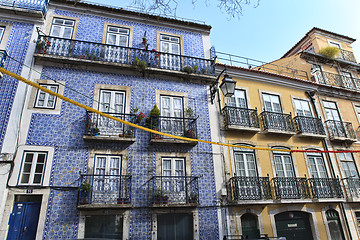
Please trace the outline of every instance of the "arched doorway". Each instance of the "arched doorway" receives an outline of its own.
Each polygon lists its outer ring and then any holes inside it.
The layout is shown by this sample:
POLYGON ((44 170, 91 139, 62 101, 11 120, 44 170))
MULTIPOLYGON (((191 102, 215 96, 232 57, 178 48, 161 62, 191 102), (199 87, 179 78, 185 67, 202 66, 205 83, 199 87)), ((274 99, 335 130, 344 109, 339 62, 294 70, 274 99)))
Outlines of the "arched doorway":
POLYGON ((257 216, 253 214, 247 213, 246 213, 241 216, 241 223, 242 231, 242 235, 249 239, 256 239, 260 237, 260 233, 258 227, 258 223, 257 216))
POLYGON ((337 211, 333 209, 330 209, 326 211, 326 216, 329 229, 331 237, 332 240, 343 240, 345 239, 343 231, 341 225, 339 216, 337 211))
POLYGON ((275 215, 275 219, 277 232, 277 237, 286 237, 287 240, 313 240, 313 236, 311 228, 309 214, 304 212, 296 211, 288 211, 290 212, 285 212, 275 215))

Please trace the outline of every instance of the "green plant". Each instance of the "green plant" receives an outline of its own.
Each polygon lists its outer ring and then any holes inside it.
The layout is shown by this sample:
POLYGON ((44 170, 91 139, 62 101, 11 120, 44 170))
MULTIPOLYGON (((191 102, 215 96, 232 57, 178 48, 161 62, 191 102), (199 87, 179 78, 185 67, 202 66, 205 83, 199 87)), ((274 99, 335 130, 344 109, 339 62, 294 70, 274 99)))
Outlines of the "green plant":
POLYGON ((198 70, 198 66, 195 64, 193 67, 193 71, 195 74, 198 70))
POLYGON ((186 118, 195 118, 194 110, 192 109, 193 108, 187 107, 184 112, 186 118))
POLYGON ((86 193, 90 192, 90 184, 87 182, 85 182, 81 184, 79 188, 80 193, 81 192, 86 193))
POLYGON ((332 59, 336 57, 340 52, 340 49, 336 47, 330 46, 328 46, 319 50, 319 54, 320 54, 328 58, 332 59))
POLYGON ((182 70, 184 72, 188 73, 189 74, 193 73, 193 68, 192 67, 187 65, 188 66, 183 67, 182 70))
POLYGON ((156 103, 150 112, 150 116, 160 116, 160 110, 157 106, 157 105, 156 103))
POLYGON ((144 71, 147 67, 147 63, 139 58, 135 58, 134 63, 133 61, 133 65, 137 67, 139 70, 144 71))

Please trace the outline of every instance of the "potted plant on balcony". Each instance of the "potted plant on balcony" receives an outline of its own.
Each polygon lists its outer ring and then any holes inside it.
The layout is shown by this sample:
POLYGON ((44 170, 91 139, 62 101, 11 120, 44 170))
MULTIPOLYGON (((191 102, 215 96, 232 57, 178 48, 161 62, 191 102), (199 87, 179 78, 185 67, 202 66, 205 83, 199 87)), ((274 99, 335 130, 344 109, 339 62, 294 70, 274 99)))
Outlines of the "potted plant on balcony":
POLYGON ((191 192, 190 197, 189 195, 188 202, 191 203, 198 203, 198 194, 194 192, 191 192))
POLYGON ((167 196, 165 191, 161 189, 156 189, 155 192, 154 199, 154 203, 157 204, 168 204, 168 201, 169 197, 167 196))
POLYGON ((133 65, 137 68, 142 72, 144 72, 147 67, 147 63, 139 58, 135 58, 133 62, 133 65))
POLYGON ((89 195, 91 188, 89 183, 87 182, 82 183, 79 187, 79 194, 80 192, 79 197, 80 197, 79 202, 81 204, 88 204, 89 202, 89 195))

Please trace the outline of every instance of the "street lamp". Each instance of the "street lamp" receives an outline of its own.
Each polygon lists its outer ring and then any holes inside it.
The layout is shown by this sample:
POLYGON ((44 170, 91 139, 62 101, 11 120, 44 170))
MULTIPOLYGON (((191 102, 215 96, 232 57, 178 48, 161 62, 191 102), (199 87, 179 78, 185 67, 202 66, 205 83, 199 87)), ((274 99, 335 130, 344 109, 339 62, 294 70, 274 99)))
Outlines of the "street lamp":
MULTIPOLYGON (((230 97, 234 94, 236 82, 226 73, 225 74, 220 85, 220 88, 222 92, 225 97, 230 97)), ((214 98, 215 100, 215 95, 218 90, 218 86, 219 80, 222 74, 226 71, 226 66, 223 71, 219 74, 216 80, 210 87, 210 92, 211 102, 213 105, 214 98)))

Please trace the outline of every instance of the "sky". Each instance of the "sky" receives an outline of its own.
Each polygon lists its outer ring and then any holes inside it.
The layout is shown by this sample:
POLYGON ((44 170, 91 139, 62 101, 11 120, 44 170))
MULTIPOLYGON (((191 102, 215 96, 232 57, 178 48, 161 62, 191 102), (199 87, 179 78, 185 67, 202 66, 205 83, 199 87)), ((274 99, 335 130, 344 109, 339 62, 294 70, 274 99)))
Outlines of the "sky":
MULTIPOLYGON (((255 9, 253 4, 244 7, 243 14, 240 18, 231 18, 217 7, 218 0, 207 0, 208 4, 205 4, 206 0, 198 0, 194 6, 190 0, 178 0, 179 3, 176 15, 179 17, 203 21, 208 25, 212 26, 210 37, 212 46, 218 51, 265 62, 270 62, 280 58, 304 36, 308 31, 314 27, 320 28, 356 39, 358 39, 352 45, 355 56, 360 63, 360 0, 261 0, 258 6, 255 9)), ((129 7, 132 0, 89 0, 92 2, 114 6, 123 7, 129 7)))

